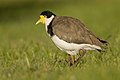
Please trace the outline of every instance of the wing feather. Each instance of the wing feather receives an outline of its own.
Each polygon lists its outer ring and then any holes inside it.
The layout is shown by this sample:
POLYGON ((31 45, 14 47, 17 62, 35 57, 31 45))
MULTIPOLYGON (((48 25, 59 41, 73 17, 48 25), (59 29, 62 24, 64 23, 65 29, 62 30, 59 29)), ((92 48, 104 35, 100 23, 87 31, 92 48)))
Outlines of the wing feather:
POLYGON ((96 37, 93 33, 88 30, 82 22, 77 19, 70 17, 61 16, 59 17, 55 17, 55 20, 54 18, 52 26, 53 28, 53 33, 59 37, 61 39, 62 39, 67 42, 72 43, 82 44, 83 43, 87 44, 91 44, 99 46, 102 46, 103 44, 100 40, 100 39, 96 37))

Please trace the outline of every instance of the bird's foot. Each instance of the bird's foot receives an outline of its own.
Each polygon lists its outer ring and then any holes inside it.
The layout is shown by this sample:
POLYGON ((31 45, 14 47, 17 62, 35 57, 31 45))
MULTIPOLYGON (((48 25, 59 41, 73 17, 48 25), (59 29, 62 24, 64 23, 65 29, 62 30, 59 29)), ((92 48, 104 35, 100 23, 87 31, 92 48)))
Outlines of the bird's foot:
POLYGON ((79 56, 74 62, 74 64, 78 63, 81 59, 86 53, 86 50, 80 50, 80 52, 79 56))
POLYGON ((78 58, 76 60, 75 57, 77 56, 68 54, 68 60, 69 66, 72 66, 78 63, 81 59, 86 53, 86 50, 80 50, 80 53, 78 58))
POLYGON ((75 65, 74 64, 75 60, 75 56, 73 55, 68 54, 68 60, 69 66, 75 65))

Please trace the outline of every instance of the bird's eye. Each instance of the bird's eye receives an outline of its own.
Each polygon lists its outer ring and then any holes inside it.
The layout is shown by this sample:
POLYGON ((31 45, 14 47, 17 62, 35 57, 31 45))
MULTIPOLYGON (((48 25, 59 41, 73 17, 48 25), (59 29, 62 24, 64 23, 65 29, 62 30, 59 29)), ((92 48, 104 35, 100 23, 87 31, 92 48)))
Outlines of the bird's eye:
POLYGON ((48 18, 49 18, 52 16, 50 15, 45 16, 48 18))

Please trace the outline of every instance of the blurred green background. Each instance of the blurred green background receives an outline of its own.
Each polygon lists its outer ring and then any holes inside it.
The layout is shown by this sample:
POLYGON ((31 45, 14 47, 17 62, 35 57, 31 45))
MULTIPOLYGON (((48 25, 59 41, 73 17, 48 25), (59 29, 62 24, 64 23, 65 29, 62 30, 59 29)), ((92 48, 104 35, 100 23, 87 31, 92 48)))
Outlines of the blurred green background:
POLYGON ((21 1, 15 0, 4 0, 0 1, 0 35, 1 39, 0 40, 0 44, 5 44, 2 42, 6 42, 7 44, 13 42, 14 45, 15 41, 17 41, 17 42, 22 39, 24 40, 28 39, 29 40, 38 40, 42 37, 45 37, 43 33, 46 31, 41 30, 44 28, 39 26, 44 26, 42 25, 36 26, 35 23, 36 22, 38 18, 40 13, 45 10, 49 10, 53 12, 58 15, 65 15, 74 17, 79 19, 85 23, 90 29, 100 37, 102 37, 105 39, 110 36, 112 36, 115 31, 117 31, 119 27, 118 24, 120 11, 119 8, 119 0, 110 0, 106 1, 100 0, 102 1, 96 0, 90 0, 92 1, 86 0, 75 0, 77 1, 69 0, 47 0, 19 0, 21 1), (111 32, 108 31, 112 28, 111 32), (105 34, 104 35, 104 36, 101 35, 105 34))
POLYGON ((120 49, 119 51, 120 45, 120 10, 120 0, 0 0, 0 74, 1 80, 56 80, 80 80, 78 79, 87 80, 120 80, 120 49), (65 61, 67 57, 66 54, 65 54, 56 48, 50 39, 46 34, 44 25, 40 24, 41 25, 35 25, 35 24, 39 17, 39 14, 45 10, 49 10, 53 12, 57 15, 70 16, 80 19, 82 22, 86 24, 89 29, 99 37, 108 41, 109 43, 109 48, 106 53, 91 52, 84 57, 77 66, 69 67, 65 61))

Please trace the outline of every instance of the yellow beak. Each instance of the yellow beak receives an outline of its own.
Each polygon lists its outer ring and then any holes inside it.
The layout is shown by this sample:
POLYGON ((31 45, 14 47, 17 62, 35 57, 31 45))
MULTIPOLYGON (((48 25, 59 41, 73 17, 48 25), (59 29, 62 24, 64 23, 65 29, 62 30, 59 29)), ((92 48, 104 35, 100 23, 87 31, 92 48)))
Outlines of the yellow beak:
POLYGON ((45 17, 42 15, 40 15, 40 17, 38 21, 37 20, 36 25, 40 23, 44 24, 45 22, 45 17))

